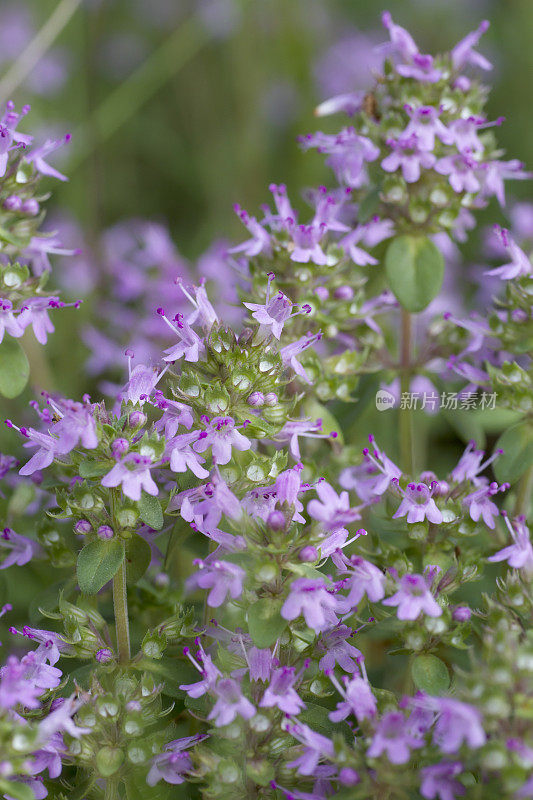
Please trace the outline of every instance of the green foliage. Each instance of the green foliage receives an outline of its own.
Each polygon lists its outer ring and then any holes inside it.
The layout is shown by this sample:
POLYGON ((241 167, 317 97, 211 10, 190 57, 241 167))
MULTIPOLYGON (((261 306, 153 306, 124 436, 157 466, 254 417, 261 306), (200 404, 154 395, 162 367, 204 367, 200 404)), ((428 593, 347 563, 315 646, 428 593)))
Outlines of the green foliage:
POLYGON ((438 696, 443 694, 449 689, 450 681, 448 670, 445 663, 439 658, 432 654, 424 654, 416 657, 413 661, 411 669, 411 673, 414 684, 420 690, 428 694, 438 696))
POLYGON ((390 288, 403 307, 410 312, 419 312, 425 309, 440 291, 444 275, 444 259, 441 252, 433 242, 426 237, 407 235, 403 235, 393 239, 386 252, 385 261, 385 268, 390 288))
POLYGON ((533 425, 528 421, 524 421, 513 426, 505 431, 500 437, 496 446, 504 451, 494 464, 494 472, 499 482, 507 481, 513 483, 519 479, 533 463, 533 425))
POLYGON ((0 344, 0 394, 7 398, 15 398, 23 391, 29 379, 30 369, 28 359, 23 349, 18 341, 8 336, 4 336, 3 340, 0 344))
POLYGON ((80 551, 77 562, 77 574, 80 590, 87 594, 96 594, 106 583, 112 579, 121 565, 125 557, 124 543, 118 537, 107 541, 97 539, 89 543, 80 551))
POLYGON ((160 501, 157 496, 152 496, 143 491, 142 492, 141 497, 137 504, 141 518, 147 525, 155 530, 160 530, 163 526, 163 514, 160 501))
POLYGON ((271 598, 263 598, 256 601, 248 610, 248 621, 249 631, 253 641, 256 646, 261 649, 270 647, 283 632, 287 626, 287 622, 280 616, 281 602, 271 598))

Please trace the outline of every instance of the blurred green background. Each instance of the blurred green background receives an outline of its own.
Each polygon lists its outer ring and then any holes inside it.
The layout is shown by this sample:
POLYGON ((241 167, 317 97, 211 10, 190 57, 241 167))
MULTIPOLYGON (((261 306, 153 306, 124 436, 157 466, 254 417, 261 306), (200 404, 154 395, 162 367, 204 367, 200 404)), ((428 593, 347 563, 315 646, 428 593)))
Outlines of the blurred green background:
MULTIPOLYGON (((269 182, 286 182, 293 197, 305 186, 332 181, 320 155, 300 153, 296 135, 321 128, 334 131, 343 122, 338 118, 316 120, 312 109, 327 96, 370 84, 374 45, 386 39, 380 23, 381 6, 370 0, 1 0, 0 15, 0 101, 30 102, 33 109, 24 129, 43 137, 69 131, 74 138, 52 162, 71 177, 68 183, 51 182, 50 220, 55 220, 59 212, 80 224, 69 233, 68 244, 92 247, 91 259, 98 261, 101 232, 122 219, 134 217, 163 221, 169 228, 180 253, 194 261, 216 236, 239 240, 243 231, 231 208, 238 201, 253 214, 268 197, 269 182)), ((396 21, 412 31, 423 52, 438 52, 448 48, 487 17, 492 24, 480 47, 496 65, 487 80, 495 85, 488 108, 491 118, 504 115, 507 123, 497 133, 509 156, 533 165, 531 82, 533 75, 533 1, 523 0, 391 0, 386 4, 396 21)), ((98 293, 86 298, 81 312, 64 312, 54 317, 58 332, 46 350, 49 367, 36 354, 34 385, 78 395, 88 388, 83 366, 88 352, 75 332, 88 319, 98 319, 98 293)), ((528 196, 528 182, 513 185, 515 196, 528 196)), ((501 221, 501 212, 494 207, 486 217, 489 222, 501 221)), ((77 295, 71 281, 66 294, 77 295)))

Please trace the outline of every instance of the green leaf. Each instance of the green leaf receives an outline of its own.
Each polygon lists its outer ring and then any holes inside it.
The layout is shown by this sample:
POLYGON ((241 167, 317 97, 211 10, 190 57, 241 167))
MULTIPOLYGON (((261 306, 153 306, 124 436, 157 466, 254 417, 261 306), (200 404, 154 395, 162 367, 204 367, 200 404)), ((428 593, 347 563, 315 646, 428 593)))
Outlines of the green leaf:
POLYGON ((160 530, 163 526, 164 519, 160 502, 157 496, 148 495, 143 489, 141 497, 137 504, 141 518, 147 525, 156 530, 160 530))
POLYGON ((283 632, 287 625, 287 621, 281 617, 281 601, 277 601, 269 598, 263 598, 256 601, 248 610, 248 618, 249 632, 256 647, 263 649, 270 647, 283 632))
POLYGON ((122 749, 108 746, 104 746, 97 752, 95 760, 98 771, 104 777, 108 777, 116 773, 120 767, 124 759, 124 753, 122 749))
POLYGON ((86 545, 79 554, 77 564, 77 575, 80 590, 87 594, 95 594, 109 581, 113 578, 124 559, 125 555, 124 545, 121 539, 115 538, 108 541, 98 539, 86 545))
POLYGON ((91 460, 81 462, 78 469, 79 475, 83 478, 99 477, 110 471, 113 465, 113 461, 89 461, 91 460))
POLYGON ((533 463, 533 426, 527 422, 521 422, 505 431, 498 440, 496 447, 504 451, 494 462, 493 468, 496 478, 500 483, 505 481, 511 483, 515 483, 533 463))
POLYGON ((441 288, 444 274, 444 260, 442 254, 433 242, 426 237, 405 235, 394 238, 386 251, 385 260, 385 269, 390 288, 402 306, 410 312, 419 312, 426 308, 429 304, 438 294, 441 288))
POLYGON ((431 695, 440 695, 448 690, 450 683, 450 678, 446 664, 439 658, 431 654, 424 654, 416 657, 412 663, 411 672, 414 683, 419 690, 431 695))
POLYGON ((150 564, 151 560, 151 550, 149 544, 139 535, 135 535, 127 541, 126 550, 126 573, 127 583, 134 584, 144 575, 150 564))
POLYGON ((7 398, 15 398, 22 392, 28 382, 30 371, 29 363, 25 353, 20 344, 17 340, 5 335, 3 340, 0 344, 0 394, 7 398))
POLYGON ((0 779, 0 791, 2 795, 6 794, 17 800, 35 800, 35 794, 30 786, 19 781, 13 781, 4 779, 0 779))

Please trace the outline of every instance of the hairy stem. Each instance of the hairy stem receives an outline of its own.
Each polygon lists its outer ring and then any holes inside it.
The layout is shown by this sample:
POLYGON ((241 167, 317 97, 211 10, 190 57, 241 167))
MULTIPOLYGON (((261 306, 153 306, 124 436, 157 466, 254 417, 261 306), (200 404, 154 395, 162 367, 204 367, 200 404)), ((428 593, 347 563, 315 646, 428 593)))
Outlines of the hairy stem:
POLYGON ((531 465, 521 478, 518 485, 514 510, 513 512, 515 516, 525 515, 527 517, 529 512, 533 493, 533 467, 531 465))
POLYGON ((124 663, 129 661, 130 657, 130 648, 129 623, 127 601, 126 574, 126 562, 123 561, 113 580, 113 598, 117 645, 118 650, 119 662, 124 663))
MULTIPOLYGON (((399 416, 400 462, 402 470, 410 474, 414 472, 414 446, 413 423, 413 412, 408 402, 403 409, 400 403, 399 416)), ((412 315, 403 308, 401 314, 401 341, 400 364, 401 373, 400 382, 401 397, 409 391, 411 374, 412 324, 412 315)))

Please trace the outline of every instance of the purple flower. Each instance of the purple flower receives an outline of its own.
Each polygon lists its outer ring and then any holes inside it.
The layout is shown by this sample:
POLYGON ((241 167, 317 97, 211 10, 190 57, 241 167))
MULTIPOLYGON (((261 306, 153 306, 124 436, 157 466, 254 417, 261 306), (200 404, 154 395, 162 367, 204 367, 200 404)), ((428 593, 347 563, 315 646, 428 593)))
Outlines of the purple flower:
POLYGON ((328 738, 312 730, 305 724, 295 721, 286 724, 287 731, 303 745, 304 749, 302 755, 295 760, 287 764, 287 766, 297 769, 300 774, 305 775, 312 775, 315 771, 321 758, 332 758, 334 754, 334 747, 332 741, 328 738))
POLYGON ((442 71, 434 67, 434 60, 431 55, 417 54, 413 56, 412 64, 400 64, 396 66, 396 72, 403 77, 410 78, 423 83, 437 83, 442 77, 442 71))
POLYGON ((462 502, 468 508, 471 519, 477 523, 481 517, 489 529, 494 529, 495 525, 494 518, 498 516, 499 510, 495 503, 489 499, 499 492, 508 488, 508 484, 503 484, 500 488, 495 481, 478 489, 464 498, 462 502))
POLYGON ((270 329, 275 338, 280 339, 285 322, 292 316, 293 303, 280 291, 271 300, 270 295, 270 291, 272 279, 269 277, 266 300, 264 304, 250 303, 244 303, 244 306, 253 312, 252 317, 262 326, 270 329))
POLYGON ((217 683, 213 691, 217 698, 216 702, 208 717, 208 720, 213 720, 216 727, 224 726, 230 724, 238 715, 247 720, 255 716, 256 710, 252 703, 243 695, 239 684, 236 680, 229 678, 222 678, 217 683))
POLYGON ((336 625, 338 620, 334 612, 337 608, 337 601, 333 594, 327 590, 325 582, 320 579, 298 578, 292 582, 289 594, 281 610, 281 614, 283 618, 290 621, 303 614, 308 627, 318 632, 323 631, 336 625))
MULTIPOLYGON (((400 469, 381 451, 376 447, 372 454, 368 448, 363 449, 363 462, 359 465, 344 469, 339 476, 339 482, 342 487, 349 490, 354 489, 363 502, 371 502, 373 498, 383 495, 388 488, 391 482, 400 478, 402 474, 400 469)), ((373 435, 370 439, 372 445, 374 441, 373 435)))
POLYGON ((3 340, 4 336, 6 332, 11 336, 18 338, 22 336, 24 332, 24 328, 20 323, 19 319, 15 317, 12 302, 8 299, 0 298, 0 344, 3 340))
POLYGON ((368 183, 368 176, 366 170, 366 163, 375 161, 380 156, 380 150, 369 138, 358 134, 354 127, 342 129, 337 135, 327 135, 322 133, 310 134, 299 141, 305 149, 315 146, 319 152, 329 154, 326 164, 334 170, 338 182, 351 188, 360 188, 368 183))
POLYGON ((197 734, 192 736, 174 740, 166 744, 164 748, 164 752, 156 756, 152 759, 151 766, 145 782, 150 786, 154 786, 162 779, 169 784, 176 785, 180 784, 184 782, 183 774, 191 769, 192 765, 189 753, 185 752, 189 747, 202 741, 209 737, 204 734, 197 734))
POLYGON ((205 352, 205 344, 203 340, 192 328, 188 321, 184 318, 183 314, 179 313, 174 317, 174 325, 166 316, 162 308, 159 308, 157 312, 179 339, 178 343, 165 350, 163 360, 166 362, 175 362, 183 357, 185 361, 193 363, 198 362, 205 352))
POLYGON ((134 404, 144 403, 152 394, 156 386, 165 373, 168 367, 159 372, 155 369, 138 363, 132 370, 131 363, 133 357, 132 352, 128 350, 126 353, 128 357, 129 380, 121 390, 119 394, 119 400, 126 402, 130 402, 134 404))
POLYGON ((18 323, 24 330, 31 324, 36 339, 41 344, 46 344, 48 334, 53 333, 55 329, 48 315, 49 309, 55 307, 59 298, 50 298, 34 297, 25 300, 18 318, 18 323))
POLYGON ((306 383, 311 384, 312 382, 305 370, 299 361, 298 356, 307 349, 320 340, 322 333, 316 334, 309 334, 281 348, 279 352, 284 366, 290 366, 295 373, 303 379, 306 383))
POLYGON ((310 516, 322 523, 326 531, 335 531, 349 524, 354 521, 361 518, 360 508, 351 508, 347 490, 338 495, 330 484, 325 481, 320 481, 315 488, 319 498, 311 500, 307 507, 307 510, 310 516))
POLYGON ((222 674, 214 664, 210 656, 205 653, 200 643, 197 656, 201 662, 201 666, 190 654, 189 648, 184 648, 183 652, 189 659, 193 665, 201 674, 202 680, 193 684, 180 685, 179 689, 185 691, 191 698, 198 698, 207 693, 212 692, 218 680, 222 674))
POLYGON ((447 156, 439 159, 435 166, 435 171, 440 174, 449 176, 449 182, 453 190, 458 193, 466 192, 469 193, 475 193, 479 191, 481 187, 479 179, 476 173, 480 168, 479 162, 474 158, 470 152, 465 150, 461 153, 447 156))
POLYGON ((199 438, 197 433, 181 434, 166 442, 165 457, 169 458, 171 471, 179 473, 183 473, 189 470, 197 477, 201 479, 208 477, 210 473, 200 465, 205 460, 193 451, 191 444, 199 438))
POLYGON ((483 56, 474 50, 478 43, 481 37, 489 27, 490 22, 483 20, 476 30, 471 32, 458 43, 451 51, 451 57, 453 68, 458 71, 463 69, 465 66, 470 65, 486 70, 492 69, 491 63, 483 56))
POLYGON ((336 663, 344 670, 348 672, 355 672, 357 666, 354 660, 361 657, 361 652, 346 640, 354 634, 353 629, 341 623, 334 627, 322 632, 316 644, 316 649, 318 653, 325 653, 319 661, 319 668, 323 671, 333 671, 336 663))
POLYGON ((449 131, 439 119, 440 111, 432 106, 422 106, 415 108, 406 105, 405 109, 410 119, 408 124, 402 135, 402 140, 408 140, 412 135, 416 137, 415 141, 417 146, 422 150, 430 152, 434 150, 436 137, 444 143, 448 145, 451 141, 451 135, 449 131))
POLYGON ((418 574, 407 574, 402 577, 400 583, 398 591, 392 596, 382 601, 385 606, 398 606, 397 615, 398 619, 403 620, 416 620, 420 613, 433 617, 439 617, 442 613, 442 609, 435 600, 429 589, 428 582, 425 576, 418 574))
POLYGON ((390 12, 384 11, 382 14, 382 23, 389 33, 391 42, 380 46, 381 51, 388 55, 394 55, 400 58, 404 61, 411 62, 419 53, 419 49, 411 35, 407 30, 393 22, 390 12))
POLYGON ((431 523, 439 524, 443 522, 442 512, 438 509, 432 496, 437 487, 437 482, 433 482, 430 487, 423 483, 409 483, 404 491, 401 487, 397 479, 393 479, 393 481, 402 495, 402 500, 397 510, 393 516, 394 519, 400 518, 406 516, 407 522, 411 524, 424 521, 427 518, 431 523))
POLYGON ((91 729, 77 726, 72 718, 82 705, 82 701, 76 700, 72 696, 65 699, 39 723, 39 733, 45 740, 54 735, 55 733, 64 731, 74 738, 79 738, 85 734, 91 733, 91 729))
POLYGON ((378 723, 367 754, 368 758, 375 758, 385 753, 390 762, 396 764, 404 764, 409 760, 411 748, 422 747, 423 741, 411 733, 407 720, 401 712, 387 712, 378 723))
POLYGON ((259 707, 271 707, 275 706, 283 712, 290 715, 296 715, 306 706, 292 686, 298 678, 294 667, 283 666, 273 671, 270 682, 259 704, 259 707))
POLYGON ((484 461, 485 451, 476 449, 476 442, 470 441, 467 446, 456 467, 451 471, 450 476, 452 480, 458 483, 465 481, 476 481, 478 474, 481 472, 499 456, 503 451, 498 449, 491 457, 484 461))
POLYGON ((251 443, 249 439, 241 434, 235 426, 234 420, 230 417, 215 417, 206 423, 206 430, 201 432, 193 447, 196 452, 203 453, 211 446, 213 461, 219 465, 225 465, 230 461, 231 457, 232 447, 239 451, 245 451, 251 448, 251 443))
POLYGON ((0 537, 0 548, 9 551, 0 566, 0 569, 5 569, 15 564, 21 566, 27 563, 34 557, 43 553, 41 546, 36 542, 22 535, 18 534, 10 528, 5 527, 0 537))
POLYGON ((25 158, 28 162, 33 164, 36 170, 43 175, 53 177, 63 181, 68 181, 67 177, 51 166, 45 161, 46 157, 63 145, 70 141, 71 136, 67 133, 63 138, 56 140, 47 139, 44 144, 37 148, 33 148, 25 158))
POLYGON ((20 661, 14 656, 9 656, 5 665, 0 670, 0 708, 7 709, 13 708, 19 704, 26 708, 38 708, 40 704, 38 698, 43 692, 42 687, 38 686, 32 681, 28 679, 28 665, 24 658, 20 661))
POLYGON ((345 249, 348 253, 353 262, 359 266, 375 265, 379 262, 365 250, 357 245, 362 240, 363 240, 367 232, 366 226, 360 225, 340 240, 339 245, 345 249))
POLYGON ((343 555, 338 553, 332 558, 341 573, 348 573, 348 577, 343 580, 343 586, 349 589, 348 596, 339 601, 347 610, 351 610, 359 604, 366 594, 370 602, 379 602, 385 595, 385 576, 380 569, 370 562, 355 554, 348 559, 343 555))
POLYGON ((477 708, 473 706, 450 697, 428 697, 429 703, 433 705, 438 714, 433 736, 435 744, 439 747, 442 752, 447 754, 457 752, 463 743, 467 744, 469 748, 474 749, 483 745, 487 739, 483 729, 481 715, 477 708))
POLYGON ((252 238, 239 245, 229 249, 229 253, 237 253, 241 252, 249 258, 262 254, 270 256, 272 252, 271 239, 270 235, 258 221, 254 217, 250 217, 246 211, 237 204, 233 207, 236 213, 251 234, 252 238))
POLYGON ((21 145, 29 145, 32 140, 31 136, 17 132, 16 128, 22 117, 26 115, 31 108, 28 106, 24 106, 20 115, 14 111, 14 105, 10 100, 6 105, 6 110, 0 122, 0 177, 5 176, 10 151, 14 146, 21 145))
POLYGON ((158 407, 163 409, 163 414, 156 424, 157 430, 164 430, 165 439, 171 440, 176 434, 180 424, 189 430, 192 428, 194 420, 190 407, 182 403, 170 400, 164 399, 158 402, 158 407))
POLYGON ((409 136, 405 135, 396 140, 390 139, 386 142, 392 151, 389 155, 385 157, 381 163, 382 168, 387 172, 393 172, 401 168, 404 179, 408 183, 416 183, 420 178, 421 172, 421 168, 428 169, 432 168, 436 162, 436 158, 433 153, 426 149, 422 149, 419 144, 417 135, 413 134, 409 136))
POLYGON ((516 569, 520 569, 524 571, 525 575, 529 577, 533 575, 533 547, 530 538, 530 534, 524 516, 517 517, 514 521, 514 528, 506 515, 504 515, 505 522, 511 534, 513 543, 499 551, 487 560, 493 562, 507 561, 510 566, 516 569))
POLYGON ((433 800, 438 797, 441 800, 455 800, 456 797, 464 795, 466 791, 464 785, 454 778, 464 770, 461 762, 455 762, 443 761, 443 762, 425 767, 421 771, 421 779, 420 792, 422 796, 428 800, 433 800))
POLYGON ((225 602, 228 596, 234 600, 242 595, 243 583, 246 573, 241 567, 230 562, 218 560, 206 561, 197 560, 196 563, 199 567, 200 571, 190 577, 187 582, 188 588, 197 587, 204 589, 210 589, 207 599, 208 606, 219 607, 225 602))
MULTIPOLYGON (((30 440, 24 444, 24 447, 32 447, 37 446, 38 450, 26 464, 19 470, 19 474, 25 476, 31 475, 38 470, 44 469, 52 463, 56 454, 57 440, 49 434, 42 433, 30 427, 31 428, 20 428, 20 432, 30 440)), ((11 424, 10 427, 17 427, 11 424)))
POLYGON ((150 474, 150 469, 152 465, 152 459, 147 456, 143 456, 137 453, 128 453, 121 461, 116 463, 110 471, 103 477, 101 482, 104 487, 116 487, 121 486, 124 494, 132 500, 136 501, 140 500, 142 490, 153 496, 158 495, 158 489, 150 474))
POLYGON ((337 704, 337 709, 329 714, 329 718, 334 722, 338 722, 345 719, 352 713, 358 721, 375 717, 377 708, 377 703, 367 679, 355 674, 351 679, 344 678, 345 687, 343 688, 332 674, 330 678, 343 698, 343 701, 337 704))
POLYGON ((511 261, 500 267, 485 272, 485 274, 492 276, 496 276, 504 280, 511 280, 518 277, 530 275, 532 271, 532 265, 530 260, 520 247, 515 242, 506 229, 495 226, 495 231, 509 254, 511 261))
POLYGON ((96 423, 93 412, 93 408, 90 404, 77 402, 67 399, 57 402, 49 401, 60 420, 52 427, 52 436, 57 437, 56 452, 65 455, 80 444, 87 449, 95 449, 98 445, 98 438, 96 430, 96 423))

